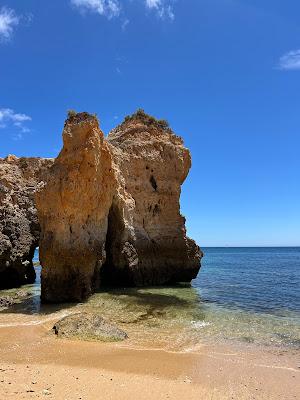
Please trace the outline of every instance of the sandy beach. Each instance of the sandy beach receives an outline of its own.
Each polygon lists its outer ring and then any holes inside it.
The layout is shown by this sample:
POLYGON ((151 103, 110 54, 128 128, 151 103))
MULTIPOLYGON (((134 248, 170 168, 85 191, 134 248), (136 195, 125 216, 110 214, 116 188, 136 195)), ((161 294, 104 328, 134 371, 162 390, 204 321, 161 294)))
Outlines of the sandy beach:
POLYGON ((57 339, 51 332, 52 320, 38 325, 19 325, 0 328, 0 356, 1 360, 0 377, 0 399, 20 399, 51 398, 59 400, 134 399, 282 399, 299 399, 300 385, 299 352, 291 350, 285 351, 266 348, 256 348, 252 346, 218 345, 204 345, 196 352, 170 352, 153 348, 154 343, 143 349, 135 349, 134 344, 89 342, 57 339))

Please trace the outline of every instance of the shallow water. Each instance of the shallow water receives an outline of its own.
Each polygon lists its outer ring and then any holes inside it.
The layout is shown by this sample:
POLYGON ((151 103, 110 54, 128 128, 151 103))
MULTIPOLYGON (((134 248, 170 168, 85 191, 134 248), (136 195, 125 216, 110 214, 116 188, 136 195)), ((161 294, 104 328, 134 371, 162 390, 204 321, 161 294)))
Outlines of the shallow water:
MULTIPOLYGON (((229 341, 285 348, 300 348, 300 248, 206 248, 201 272, 191 285, 179 285, 171 287, 164 287, 117 289, 95 293, 87 302, 78 305, 44 306, 39 303, 40 287, 39 277, 35 284, 24 287, 29 290, 32 296, 11 308, 0 312, 0 326, 12 324, 38 324, 50 319, 55 319, 79 310, 90 310, 99 313, 128 332, 130 339, 124 345, 142 346, 152 344, 156 347, 171 350, 195 350, 204 343, 229 341)), ((39 276, 40 267, 36 267, 39 276)))

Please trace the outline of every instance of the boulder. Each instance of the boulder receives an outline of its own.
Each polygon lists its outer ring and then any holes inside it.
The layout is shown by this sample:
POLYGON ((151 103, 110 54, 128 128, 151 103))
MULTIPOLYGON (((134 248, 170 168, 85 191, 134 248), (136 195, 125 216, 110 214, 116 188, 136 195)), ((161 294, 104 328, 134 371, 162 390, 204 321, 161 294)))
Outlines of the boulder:
POLYGON ((107 342, 120 341, 128 338, 128 334, 116 326, 106 321, 100 316, 96 314, 87 312, 81 312, 74 314, 65 317, 56 323, 53 328, 54 333, 59 337, 64 338, 76 338, 86 340, 98 340, 107 342))
POLYGON ((17 287, 23 284, 35 282, 35 273, 32 262, 35 249, 38 245, 40 232, 36 210, 34 202, 34 193, 53 161, 52 159, 32 158, 19 158, 12 155, 0 160, 0 289, 7 288, 17 287))
POLYGON ((111 152, 100 128, 96 117, 87 113, 71 114, 65 123, 63 134, 63 148, 50 169, 45 184, 36 194, 36 201, 41 228, 40 251, 40 262, 42 266, 41 283, 41 297, 44 302, 82 301, 99 286, 100 269, 105 261, 105 245, 107 230, 108 215, 116 185, 112 164, 111 152))

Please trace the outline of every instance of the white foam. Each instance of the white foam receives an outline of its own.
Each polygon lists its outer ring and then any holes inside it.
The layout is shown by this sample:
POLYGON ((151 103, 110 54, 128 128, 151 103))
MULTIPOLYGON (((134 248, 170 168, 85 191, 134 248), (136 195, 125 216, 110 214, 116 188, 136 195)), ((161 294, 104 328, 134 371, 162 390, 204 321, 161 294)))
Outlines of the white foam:
POLYGON ((211 325, 211 323, 210 322, 200 321, 192 321, 192 326, 198 329, 204 328, 205 327, 211 325))

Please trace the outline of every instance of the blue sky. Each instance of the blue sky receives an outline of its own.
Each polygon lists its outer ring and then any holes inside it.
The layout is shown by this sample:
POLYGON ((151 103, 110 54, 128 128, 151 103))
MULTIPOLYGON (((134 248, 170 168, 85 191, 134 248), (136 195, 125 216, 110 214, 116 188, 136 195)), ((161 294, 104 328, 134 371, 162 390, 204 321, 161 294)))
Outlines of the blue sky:
POLYGON ((203 246, 300 245, 300 1, 264 0, 45 0, 0 0, 0 157, 11 153, 21 156, 55 157, 60 149, 63 124, 67 109, 84 110, 97 113, 105 134, 128 114, 140 107, 159 118, 167 118, 175 132, 181 135, 192 152, 193 166, 182 192, 182 212, 187 218, 188 233, 203 246))

